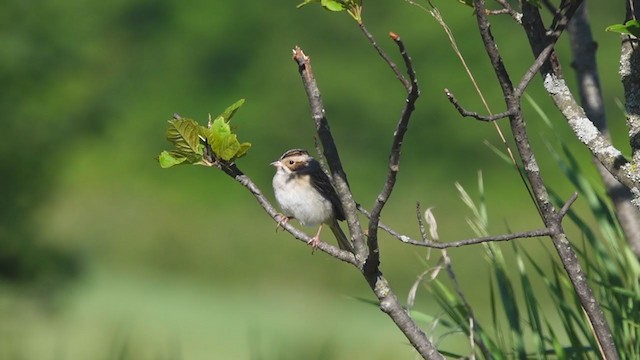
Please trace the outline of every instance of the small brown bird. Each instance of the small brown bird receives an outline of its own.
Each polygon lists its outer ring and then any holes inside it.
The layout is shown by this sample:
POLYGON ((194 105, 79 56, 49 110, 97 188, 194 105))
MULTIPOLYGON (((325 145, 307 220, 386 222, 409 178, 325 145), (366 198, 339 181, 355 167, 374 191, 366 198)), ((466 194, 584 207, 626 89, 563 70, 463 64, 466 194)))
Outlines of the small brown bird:
POLYGON ((346 219, 339 199, 328 177, 322 169, 318 161, 311 157, 307 151, 302 149, 293 149, 284 153, 279 160, 271 163, 277 169, 272 182, 276 199, 284 214, 287 218, 282 221, 285 222, 294 217, 304 226, 319 226, 318 232, 311 239, 309 243, 313 248, 317 247, 323 224, 329 225, 338 242, 341 249, 353 252, 353 246, 339 226, 338 222, 346 219))

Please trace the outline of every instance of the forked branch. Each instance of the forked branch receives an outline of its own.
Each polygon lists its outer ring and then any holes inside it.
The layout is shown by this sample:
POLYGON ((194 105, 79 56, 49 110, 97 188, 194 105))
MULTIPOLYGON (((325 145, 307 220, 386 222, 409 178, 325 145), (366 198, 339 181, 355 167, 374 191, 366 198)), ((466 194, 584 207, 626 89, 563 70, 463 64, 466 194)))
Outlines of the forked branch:
POLYGON ((298 46, 294 50, 293 60, 297 63, 299 72, 310 104, 313 119, 316 125, 317 133, 323 148, 323 152, 332 174, 332 179, 345 211, 356 253, 356 265, 362 273, 368 284, 378 299, 380 309, 390 317, 407 338, 419 354, 426 359, 432 359, 445 360, 425 334, 417 325, 402 306, 397 297, 390 287, 388 282, 379 269, 377 265, 365 270, 365 263, 369 262, 368 249, 364 242, 364 235, 361 230, 357 216, 356 204, 349 189, 344 171, 340 162, 335 144, 331 135, 320 93, 311 69, 310 60, 298 46))

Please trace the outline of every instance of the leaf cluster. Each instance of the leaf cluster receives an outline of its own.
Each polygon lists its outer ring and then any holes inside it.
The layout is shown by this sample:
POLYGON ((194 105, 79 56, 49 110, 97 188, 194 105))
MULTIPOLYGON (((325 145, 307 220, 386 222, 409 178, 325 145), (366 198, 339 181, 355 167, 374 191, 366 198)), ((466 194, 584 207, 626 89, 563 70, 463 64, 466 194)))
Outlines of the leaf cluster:
POLYGON ((187 164, 211 166, 217 163, 231 163, 245 155, 251 146, 248 142, 240 142, 229 123, 234 114, 244 104, 244 99, 240 99, 229 107, 221 114, 212 120, 210 115, 207 126, 203 126, 194 120, 175 115, 173 119, 168 121, 169 125, 166 132, 166 139, 174 145, 174 149, 162 151, 158 157, 161 168, 168 168, 176 165, 187 164))

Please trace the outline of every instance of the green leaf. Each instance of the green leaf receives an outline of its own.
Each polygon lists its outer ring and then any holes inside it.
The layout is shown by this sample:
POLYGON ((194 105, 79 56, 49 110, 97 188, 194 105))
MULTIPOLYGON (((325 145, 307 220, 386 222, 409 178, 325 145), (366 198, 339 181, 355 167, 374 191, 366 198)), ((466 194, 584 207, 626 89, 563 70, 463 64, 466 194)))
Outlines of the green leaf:
POLYGON ((240 143, 237 138, 237 135, 232 133, 229 125, 221 115, 213 121, 211 128, 207 129, 203 127, 202 134, 207 140, 211 146, 216 157, 225 161, 231 161, 245 155, 251 146, 251 143, 240 143))
POLYGON ((322 5, 321 6, 328 10, 336 12, 341 11, 347 9, 347 1, 341 0, 305 0, 304 2, 296 6, 299 8, 314 2, 318 2, 322 5))
POLYGON ((342 11, 346 9, 344 1, 332 0, 321 0, 321 4, 325 9, 336 12, 338 11, 342 11))
POLYGON ((228 161, 234 158, 235 154, 237 153, 240 148, 240 144, 237 139, 237 134, 231 134, 223 138, 219 144, 218 149, 216 155, 223 160, 228 161))
POLYGON ((169 168, 176 165, 182 164, 188 158, 184 157, 175 157, 170 153, 167 151, 162 151, 158 158, 159 163, 162 168, 169 168))
POLYGON ((213 122, 210 129, 214 137, 211 139, 209 139, 211 144, 212 144, 227 136, 231 135, 231 128, 229 124, 225 121, 223 117, 217 117, 213 122))
POLYGON ((630 34, 636 37, 640 37, 640 21, 636 20, 630 20, 623 24, 615 24, 607 27, 604 31, 617 32, 623 34, 630 34))
POLYGON ((240 143, 240 147, 238 150, 235 155, 235 158, 239 158, 244 156, 247 153, 251 146, 251 143, 246 142, 241 144, 240 143))
POLYGON ((174 119, 169 121, 169 126, 166 133, 167 139, 175 145, 177 151, 186 155, 185 157, 190 157, 190 155, 203 155, 203 147, 200 143, 199 137, 200 131, 200 125, 192 119, 181 118, 179 119, 174 119))
POLYGON ((207 139, 212 148, 213 151, 216 156, 222 158, 222 156, 220 156, 222 147, 227 141, 226 139, 231 135, 231 131, 230 126, 226 123, 222 117, 217 117, 213 122, 211 128, 207 132, 207 139))
POLYGON ((219 117, 222 117, 228 123, 238 109, 244 104, 245 100, 246 99, 241 99, 236 102, 227 108, 219 117))

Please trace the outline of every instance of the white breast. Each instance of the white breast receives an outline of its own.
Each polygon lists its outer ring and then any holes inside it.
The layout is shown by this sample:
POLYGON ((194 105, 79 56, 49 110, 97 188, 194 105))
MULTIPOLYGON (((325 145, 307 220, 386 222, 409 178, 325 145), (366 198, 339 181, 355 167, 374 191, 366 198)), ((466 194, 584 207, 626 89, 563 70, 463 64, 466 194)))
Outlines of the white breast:
POLYGON ((273 186, 276 199, 282 210, 286 216, 292 216, 298 220, 303 226, 314 226, 328 221, 333 216, 333 208, 331 202, 320 195, 318 191, 310 185, 308 175, 293 177, 278 170, 273 179, 273 186))

